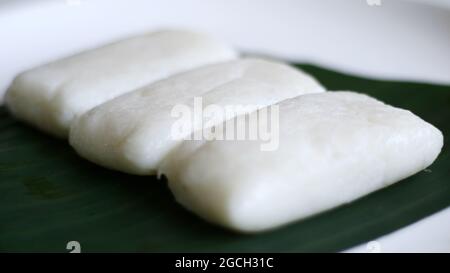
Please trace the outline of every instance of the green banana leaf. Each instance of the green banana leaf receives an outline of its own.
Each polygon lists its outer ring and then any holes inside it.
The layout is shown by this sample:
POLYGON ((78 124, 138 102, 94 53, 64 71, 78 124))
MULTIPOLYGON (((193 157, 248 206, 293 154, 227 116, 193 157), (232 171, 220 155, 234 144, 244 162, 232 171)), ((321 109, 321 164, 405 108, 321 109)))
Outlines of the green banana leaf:
MULTIPOLYGON (((52 138, 12 118, 4 108, 0 108, 0 252, 68 252, 66 246, 69 241, 79 241, 82 252, 188 252, 192 251, 211 252, 328 252, 339 251, 373 239, 415 222, 450 205, 450 160, 447 140, 441 154, 435 163, 428 169, 385 189, 378 191, 349 204, 269 232, 253 235, 237 234, 205 222, 176 203, 165 181, 150 177, 132 176, 104 169, 78 157, 66 142, 52 138)), ((295 65, 312 74, 330 90, 353 90, 365 93, 393 105, 411 110, 443 131, 445 137, 450 135, 450 87, 429 84, 372 80, 348 75, 309 65, 295 65)))

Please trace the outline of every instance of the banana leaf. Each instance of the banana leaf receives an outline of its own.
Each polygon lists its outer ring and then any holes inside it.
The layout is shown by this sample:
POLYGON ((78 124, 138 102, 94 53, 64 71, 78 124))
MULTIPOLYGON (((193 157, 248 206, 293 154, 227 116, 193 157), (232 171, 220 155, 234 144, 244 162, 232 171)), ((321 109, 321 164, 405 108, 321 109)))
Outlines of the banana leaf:
MULTIPOLYGON (((80 158, 65 141, 50 137, 15 119, 2 107, 0 111, 0 252, 69 252, 66 248, 69 241, 79 241, 82 252, 316 252, 335 252, 366 242, 415 222, 450 205, 450 158, 447 140, 437 161, 429 168, 396 184, 359 199, 351 203, 269 232, 252 235, 238 234, 205 222, 176 203, 164 180, 158 180, 153 176, 133 176, 105 169, 80 158)), ((330 90, 353 90, 370 95, 392 105, 408 109, 439 128, 446 136, 450 136, 450 86, 420 83, 376 80, 349 75, 306 64, 293 64, 312 74, 330 90)))

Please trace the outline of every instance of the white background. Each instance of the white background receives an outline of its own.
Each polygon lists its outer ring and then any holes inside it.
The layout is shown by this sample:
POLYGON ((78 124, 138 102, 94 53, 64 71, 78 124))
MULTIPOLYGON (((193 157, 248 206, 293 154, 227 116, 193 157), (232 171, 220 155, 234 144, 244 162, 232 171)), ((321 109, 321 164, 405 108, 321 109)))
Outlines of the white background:
MULTIPOLYGON (((226 1, 182 0, 149 1, 89 0, 19 1, 0 1, 0 97, 14 76, 20 71, 78 51, 131 35, 162 27, 178 27, 191 28, 207 32, 229 42, 244 52, 269 54, 283 59, 314 63, 343 71, 375 78, 408 80, 450 84, 450 2, 445 0, 419 1, 381 0, 381 6, 369 6, 365 0, 230 0, 226 1), (424 1, 427 5, 416 4, 424 1)), ((450 251, 450 208, 378 240, 382 252, 403 251, 450 251)), ((348 251, 367 252, 365 244, 348 251)))

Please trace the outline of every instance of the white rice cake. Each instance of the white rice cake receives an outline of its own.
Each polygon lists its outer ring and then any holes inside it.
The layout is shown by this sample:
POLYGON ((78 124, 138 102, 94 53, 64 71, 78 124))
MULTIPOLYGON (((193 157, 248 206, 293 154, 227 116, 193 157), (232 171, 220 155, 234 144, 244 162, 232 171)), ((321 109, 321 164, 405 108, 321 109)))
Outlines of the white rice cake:
POLYGON ((102 103, 124 93, 177 73, 208 64, 236 59, 237 55, 234 50, 206 35, 180 30, 165 30, 131 38, 78 54, 22 73, 15 78, 6 95, 5 99, 8 107, 15 116, 45 131, 61 137, 66 137, 73 118, 102 103))
POLYGON ((284 224, 310 216, 352 201, 414 174, 428 167, 437 157, 443 145, 443 136, 441 132, 409 111, 392 107, 365 95, 349 92, 327 92, 319 94, 304 95, 280 103, 279 146, 276 151, 260 151, 261 141, 185 141, 169 155, 162 165, 160 172, 167 176, 170 188, 179 203, 207 220, 240 232, 256 232, 274 228, 284 224))
MULTIPOLYGON (((132 174, 155 174, 161 161, 171 149, 181 142, 182 138, 190 135, 195 128, 202 128, 200 124, 195 122, 185 134, 174 138, 171 130, 178 119, 171 115, 175 105, 186 105, 194 115, 198 113, 193 110, 194 97, 203 97, 203 107, 210 105, 222 106, 233 105, 246 105, 239 114, 247 113, 277 102, 303 94, 319 92, 325 92, 324 88, 313 78, 299 70, 284 64, 257 59, 243 59, 234 61, 207 66, 175 76, 116 98, 91 110, 74 121, 69 138, 71 144, 81 156, 100 165, 132 174)), ((223 117, 217 116, 211 119, 211 126, 234 116, 223 117)), ((198 116, 195 120, 200 121, 202 117, 198 116)))

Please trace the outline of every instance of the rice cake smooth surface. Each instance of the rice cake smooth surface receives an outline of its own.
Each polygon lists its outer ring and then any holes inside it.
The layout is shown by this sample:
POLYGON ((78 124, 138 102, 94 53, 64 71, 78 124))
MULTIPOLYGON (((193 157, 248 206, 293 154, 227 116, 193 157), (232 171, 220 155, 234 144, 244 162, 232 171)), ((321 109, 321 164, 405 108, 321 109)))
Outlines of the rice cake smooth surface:
POLYGON ((425 169, 436 159, 443 145, 443 135, 438 129, 408 111, 392 107, 365 95, 349 92, 327 92, 300 96, 280 103, 279 148, 274 151, 260 151, 261 141, 185 141, 166 158, 160 170, 168 179, 170 188, 179 203, 209 221, 241 232, 255 232, 269 229, 319 213, 354 200, 425 169))
MULTIPOLYGON (((303 94, 319 92, 325 92, 324 88, 313 78, 299 70, 280 63, 257 59, 243 59, 220 64, 211 65, 181 74, 119 97, 95 108, 78 118, 73 124, 70 134, 70 143, 80 155, 96 163, 109 168, 135 174, 155 174, 159 164, 169 151, 178 144, 183 136, 175 139, 172 134, 172 127, 177 120, 170 114, 175 105, 186 105, 189 109, 193 108, 194 97, 202 97, 204 107, 214 104, 218 106, 237 105, 243 105, 248 106, 240 113, 246 113, 277 102, 303 94)), ((216 123, 222 122, 224 118, 218 117, 212 120, 216 123)), ((192 128, 199 128, 200 124, 194 123, 192 128)), ((201 120, 200 116, 194 120, 201 120)))
POLYGON ((180 30, 165 30, 127 39, 95 49, 83 52, 22 73, 16 77, 7 92, 5 99, 7 105, 14 115, 45 131, 61 137, 66 137, 72 120, 77 116, 98 105, 122 94, 174 74, 205 65, 235 59, 237 55, 234 50, 206 35, 180 30))

